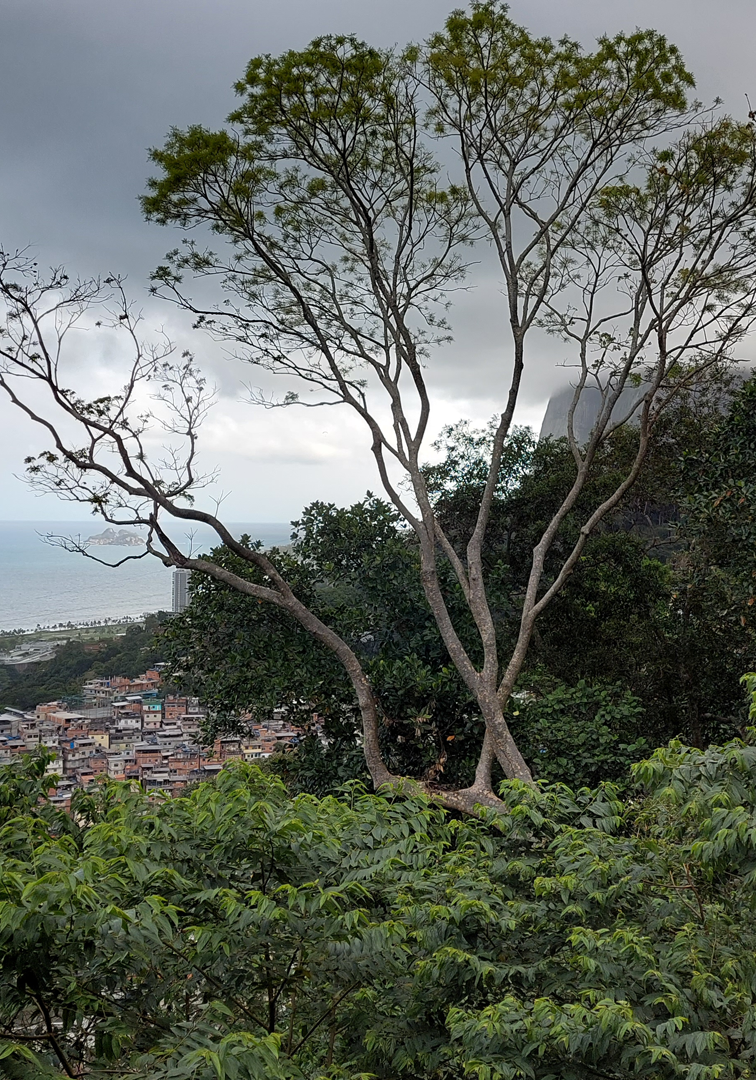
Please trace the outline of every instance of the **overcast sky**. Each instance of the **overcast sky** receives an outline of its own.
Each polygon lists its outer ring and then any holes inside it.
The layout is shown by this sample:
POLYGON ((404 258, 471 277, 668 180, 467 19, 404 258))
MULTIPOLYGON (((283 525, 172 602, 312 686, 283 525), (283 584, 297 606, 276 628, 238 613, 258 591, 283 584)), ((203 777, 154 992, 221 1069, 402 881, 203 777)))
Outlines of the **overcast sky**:
MULTIPOLYGON (((381 46, 422 38, 442 24, 451 0, 28 0, 3 0, 0 36, 0 246, 9 249, 31 244, 43 264, 65 264, 78 274, 126 273, 133 296, 143 296, 148 274, 178 237, 141 219, 137 201, 149 172, 146 148, 160 144, 170 126, 197 123, 218 126, 234 104, 231 86, 253 54, 303 47, 316 34, 350 31, 381 46)), ((260 412, 238 401, 236 377, 230 370, 221 380, 222 395, 204 436, 205 463, 221 466, 226 518, 237 521, 288 521, 313 498, 349 502, 378 487, 363 431, 345 413, 260 412)), ((575 36, 589 46, 598 34, 651 26, 677 42, 697 79, 699 98, 723 97, 727 109, 743 117, 746 92, 756 101, 753 49, 756 25, 754 0, 536 0, 512 0, 511 15, 539 34, 575 36)), ((466 299, 460 311, 458 341, 464 338, 465 360, 453 347, 441 363, 436 380, 435 425, 464 416, 482 421, 497 408, 496 391, 504 385, 498 326, 489 318, 491 289, 482 288, 466 299)), ((2 399, 0 403, 0 519, 82 519, 82 510, 32 495, 16 477, 24 456, 44 448, 39 434, 2 399)), ((550 360, 542 364, 525 386, 520 421, 538 425, 550 391, 561 379, 550 360)), ((166 316, 170 328, 180 337, 184 329, 166 316)), ((105 380, 108 365, 104 359, 96 375, 105 380)))

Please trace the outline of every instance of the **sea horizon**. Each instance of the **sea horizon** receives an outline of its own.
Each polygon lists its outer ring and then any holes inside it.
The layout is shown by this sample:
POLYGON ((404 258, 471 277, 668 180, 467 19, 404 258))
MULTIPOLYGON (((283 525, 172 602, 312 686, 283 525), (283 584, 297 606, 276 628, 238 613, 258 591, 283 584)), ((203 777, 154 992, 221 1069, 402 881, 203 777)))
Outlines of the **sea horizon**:
MULTIPOLYGON (((80 555, 46 543, 43 536, 50 534, 88 537, 101 532, 108 526, 95 519, 71 521, 0 519, 0 630, 33 630, 38 626, 138 617, 171 607, 171 571, 149 554, 136 559, 140 549, 124 547, 97 547, 96 556, 114 564, 130 554, 132 559, 120 566, 106 566, 80 555)), ((247 533, 267 546, 288 544, 291 532, 291 523, 271 522, 228 522, 228 528, 237 536, 247 533)), ((185 549, 204 550, 218 542, 215 534, 206 525, 185 530, 185 549)))

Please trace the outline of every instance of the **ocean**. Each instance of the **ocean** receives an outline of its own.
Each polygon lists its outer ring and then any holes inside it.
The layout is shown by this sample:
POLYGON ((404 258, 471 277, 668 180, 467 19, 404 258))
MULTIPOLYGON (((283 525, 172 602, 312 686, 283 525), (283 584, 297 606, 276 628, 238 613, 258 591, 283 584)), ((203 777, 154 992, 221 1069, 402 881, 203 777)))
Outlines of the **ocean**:
MULTIPOLYGON (((117 567, 106 567, 84 557, 47 544, 41 538, 48 533, 88 537, 103 530, 104 525, 95 519, 82 522, 0 522, 0 630, 25 629, 109 618, 132 617, 171 608, 171 571, 150 555, 117 567)), ((228 526, 237 537, 247 533, 267 546, 287 544, 290 538, 291 526, 286 523, 232 523, 228 526)), ((100 546, 90 550, 99 557, 115 562, 127 555, 140 553, 138 548, 100 546)), ((202 527, 195 530, 192 546, 195 551, 206 551, 217 539, 210 529, 202 527)))

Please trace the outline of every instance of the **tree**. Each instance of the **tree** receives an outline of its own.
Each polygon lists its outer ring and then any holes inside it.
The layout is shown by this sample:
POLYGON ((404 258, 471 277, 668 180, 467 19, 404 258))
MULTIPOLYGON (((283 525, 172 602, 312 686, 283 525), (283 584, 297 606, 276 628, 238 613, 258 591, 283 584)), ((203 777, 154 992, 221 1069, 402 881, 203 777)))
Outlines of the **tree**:
MULTIPOLYGON (((318 38, 304 51, 253 59, 236 88, 241 101, 225 128, 174 130, 153 159, 159 171, 142 203, 148 218, 221 239, 220 252, 191 240, 157 271, 155 291, 193 314, 197 325, 234 346, 242 359, 308 391, 301 404, 334 403, 353 409, 366 426, 384 491, 417 538, 422 588, 448 653, 486 723, 474 783, 462 791, 437 790, 445 805, 468 811, 481 804, 501 807, 490 783, 495 758, 509 777, 530 780, 530 771, 509 730, 504 711, 527 654, 537 619, 570 578, 591 533, 633 486, 665 409, 678 394, 730 363, 754 318, 756 171, 753 127, 688 105, 686 95, 693 83, 675 48, 653 30, 601 39, 590 54, 569 40, 534 39, 493 0, 450 15, 443 33, 400 54, 341 37, 318 38), (425 373, 449 333, 445 310, 467 274, 466 253, 472 245, 490 245, 499 263, 506 301, 495 317, 508 327, 511 380, 495 430, 486 480, 471 534, 455 546, 436 513, 422 466, 431 405, 425 373), (525 366, 533 361, 532 335, 544 330, 562 340, 578 373, 567 433, 573 459, 572 483, 531 552, 517 638, 509 655, 499 655, 483 565, 484 542, 525 366), (615 489, 590 507, 551 580, 544 581, 547 559, 587 485, 597 456, 633 416, 635 456, 615 489), (574 436, 574 409, 589 386, 599 389, 599 412, 585 446, 574 436), (187 273, 222 287, 219 303, 194 301, 182 280, 187 273), (434 139, 453 143, 462 171, 448 183, 434 152, 434 139), (473 647, 467 647, 452 614, 459 597, 477 631, 473 647), (456 580, 445 588, 446 565, 456 580)), ((207 404, 207 389, 190 356, 173 362, 166 347, 145 351, 119 282, 69 284, 59 275, 44 281, 32 266, 7 256, 0 271, 0 290, 9 308, 2 385, 15 403, 46 428, 54 447, 29 464, 34 479, 48 490, 88 503, 110 523, 146 525, 151 553, 234 586, 251 598, 279 605, 337 657, 350 679, 361 714, 366 762, 376 786, 396 781, 381 755, 378 714, 372 688, 355 652, 302 602, 271 558, 236 541, 219 518, 185 503, 196 486, 196 431, 207 404), (136 356, 122 392, 90 402, 69 389, 55 338, 112 294, 118 303, 114 320, 132 339, 136 356), (170 521, 205 521, 232 552, 264 576, 255 582, 180 551, 170 533, 170 521), (174 442, 162 466, 148 457, 141 387, 152 380, 162 389, 163 420, 174 442), (50 414, 27 391, 36 381, 53 394, 50 414)), ((287 389, 281 404, 299 403, 298 390, 287 389)))
POLYGON ((684 532, 693 547, 711 564, 729 568, 737 598, 734 616, 745 624, 755 601, 754 572, 752 553, 756 534, 756 486, 753 479, 756 456, 756 377, 752 377, 739 388, 728 409, 711 428, 704 446, 689 450, 685 460, 686 503, 684 532))
MULTIPOLYGON (((562 591, 542 617, 506 719, 536 776, 580 786, 623 776, 645 749, 679 737, 700 747, 740 734, 746 723, 738 672, 756 663, 748 621, 751 569, 736 526, 721 534, 700 567, 701 519, 719 497, 715 473, 727 462, 726 490, 741 490, 756 465, 740 429, 750 416, 748 383, 731 398, 720 386, 710 400, 698 394, 670 409, 634 488, 600 526, 562 591), (737 608, 723 594, 742 580, 746 587, 737 608)), ((295 524, 285 573, 301 597, 354 648, 370 680, 381 713, 381 749, 393 772, 435 777, 459 787, 470 780, 481 726, 472 700, 449 662, 418 581, 415 538, 385 504, 372 498, 346 510, 314 503, 295 524)), ((225 730, 247 711, 264 720, 281 704, 306 729, 317 711, 329 745, 310 737, 278 763, 290 786, 317 794, 364 775, 356 752, 353 695, 336 662, 281 611, 247 603, 239 593, 211 579, 198 577, 187 614, 172 620, 162 640, 183 687, 200 695, 211 708, 212 733, 225 730)), ((483 560, 500 653, 510 650, 517 634, 518 596, 526 587, 531 549, 569 487, 571 455, 565 440, 534 443, 525 431, 509 444, 507 468, 493 505, 483 560)), ((436 446, 444 456, 425 470, 437 514, 452 542, 470 532, 485 478, 493 433, 461 422, 446 430, 436 446)), ((632 438, 620 432, 597 462, 583 497, 589 503, 615 487, 633 451, 632 438)), ((585 508, 576 505, 545 568, 552 575, 564 545, 574 543, 585 508)), ((244 574, 241 562, 219 548, 211 557, 244 574)), ((745 523, 748 511, 735 507, 745 523)))
MULTIPOLYGON (((451 664, 419 581, 417 543, 394 509, 372 496, 347 509, 315 502, 294 525, 289 550, 271 554, 301 599, 353 649, 370 681, 381 721, 379 733, 382 754, 393 772, 460 787, 472 777, 483 724, 475 702, 451 664)), ((279 763, 294 784, 316 794, 334 790, 347 780, 365 776, 357 735, 360 727, 352 690, 338 662, 282 611, 265 605, 253 604, 225 584, 206 577, 194 580, 188 610, 170 620, 160 637, 170 677, 209 706, 206 736, 244 728, 249 713, 257 720, 269 720, 275 708, 286 708, 288 718, 306 731, 295 756, 279 763), (328 745, 326 749, 313 729, 314 714, 328 745)), ((228 550, 217 548, 210 556, 215 562, 252 581, 255 573, 228 550)), ((469 621, 465 634, 470 640, 475 628, 469 621)))
MULTIPOLYGON (((647 718, 643 734, 655 746, 677 736, 699 747, 742 733, 747 717, 738 675, 756 663, 751 610, 753 566, 746 537, 750 511, 744 494, 756 464, 745 427, 751 383, 714 387, 711 395, 693 394, 669 410, 635 486, 600 527, 563 590, 540 621, 527 664, 520 683, 546 691, 554 678, 573 688, 578 680, 619 682, 643 702, 647 718), (719 495, 741 492, 719 518, 719 495), (712 531, 712 512, 719 520, 712 531)), ((561 497, 567 454, 555 443, 538 447, 529 473, 491 521, 489 561, 497 549, 509 552, 509 562, 523 566, 542 524, 561 497)), ((611 490, 633 448, 622 435, 597 464, 582 498, 594 499, 598 490, 611 490)), ((550 556, 558 561, 560 544, 569 543, 580 526, 582 508, 577 504, 550 556)), ((547 562, 546 575, 554 572, 547 562)))

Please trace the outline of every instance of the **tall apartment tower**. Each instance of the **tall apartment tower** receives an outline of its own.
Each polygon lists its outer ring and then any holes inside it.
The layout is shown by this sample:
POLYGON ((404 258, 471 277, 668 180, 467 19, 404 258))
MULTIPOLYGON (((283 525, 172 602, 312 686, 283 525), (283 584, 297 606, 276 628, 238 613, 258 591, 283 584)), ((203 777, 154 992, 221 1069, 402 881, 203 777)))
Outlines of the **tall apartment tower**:
POLYGON ((184 611, 188 605, 189 600, 188 587, 190 571, 185 569, 174 569, 172 576, 172 613, 180 613, 184 611))

